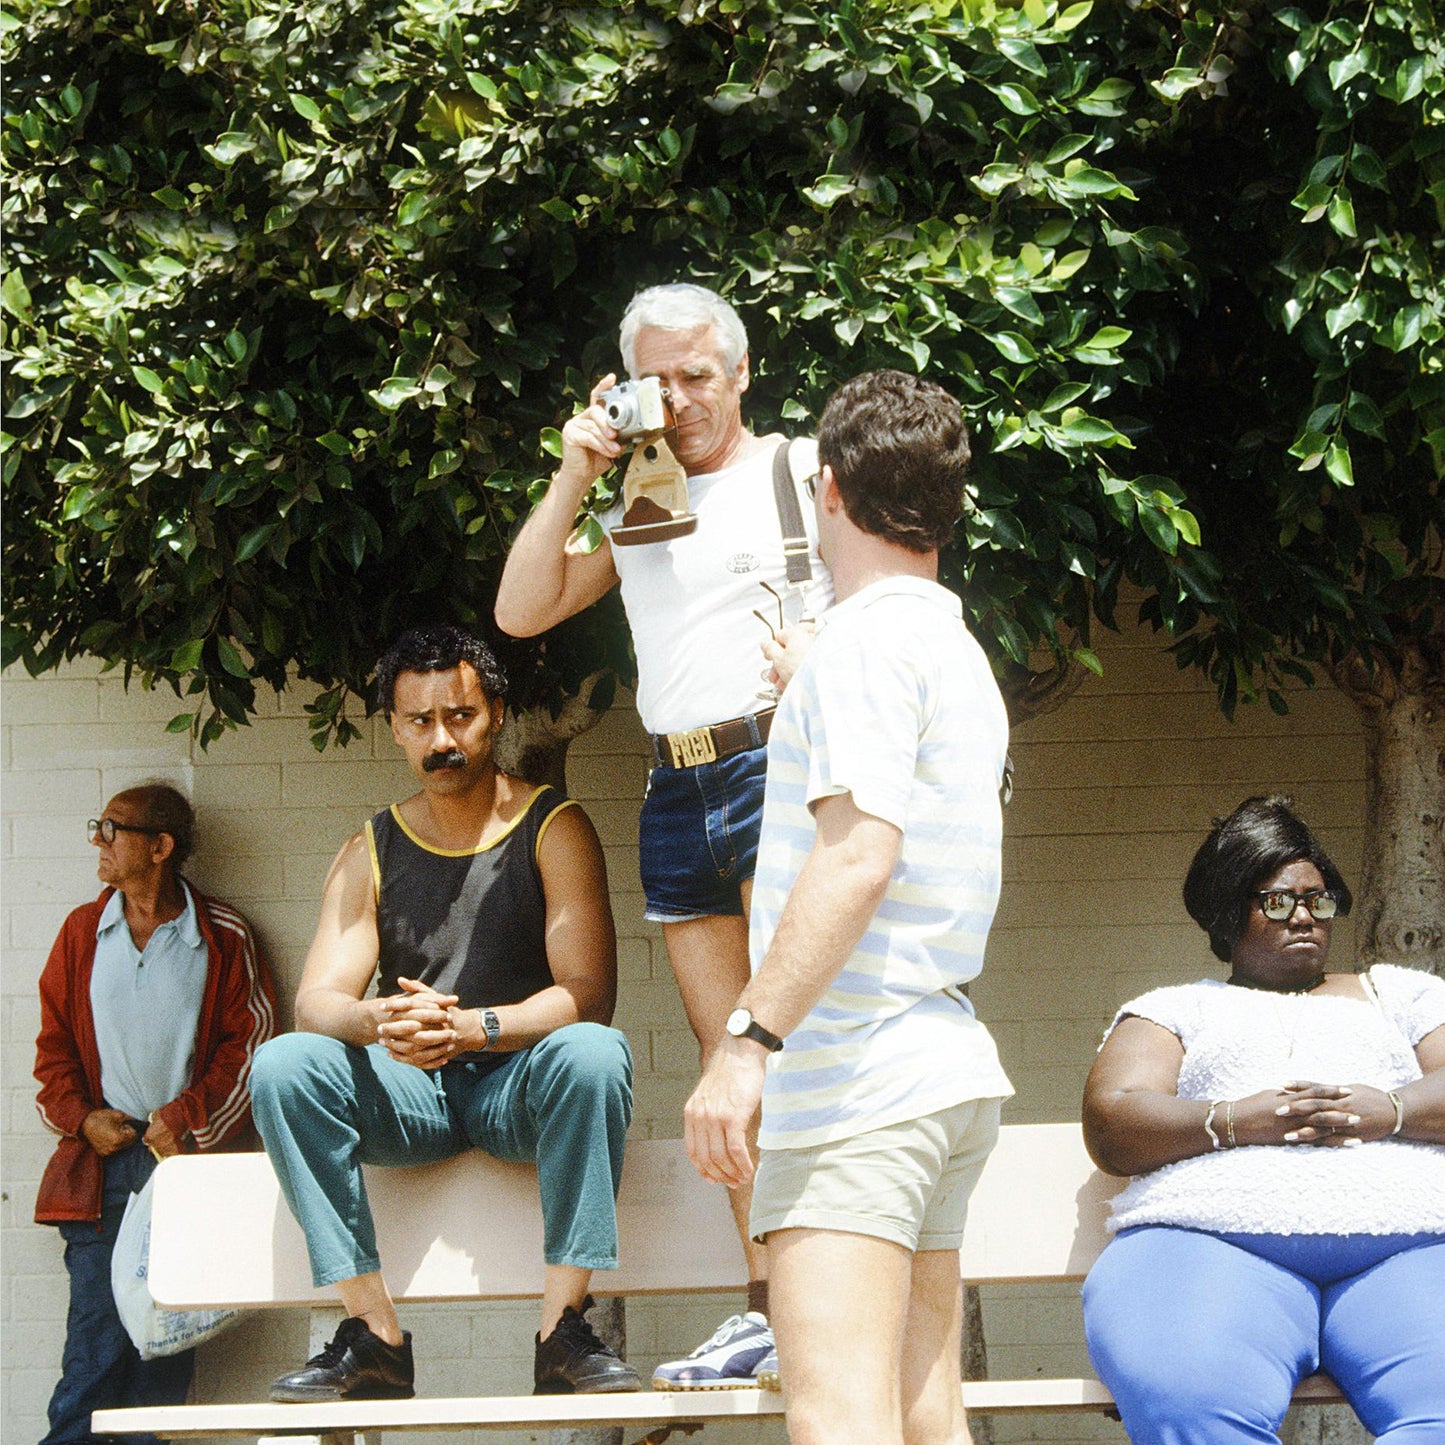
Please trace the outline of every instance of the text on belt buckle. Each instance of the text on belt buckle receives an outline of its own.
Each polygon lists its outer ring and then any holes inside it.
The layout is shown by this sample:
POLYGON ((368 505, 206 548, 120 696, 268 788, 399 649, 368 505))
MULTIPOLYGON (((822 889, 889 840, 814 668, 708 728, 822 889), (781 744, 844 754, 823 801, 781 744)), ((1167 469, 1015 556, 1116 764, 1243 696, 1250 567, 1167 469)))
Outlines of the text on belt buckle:
POLYGON ((667 739, 674 767, 680 768, 693 766, 717 760, 717 752, 711 728, 705 726, 690 730, 668 734, 667 739))

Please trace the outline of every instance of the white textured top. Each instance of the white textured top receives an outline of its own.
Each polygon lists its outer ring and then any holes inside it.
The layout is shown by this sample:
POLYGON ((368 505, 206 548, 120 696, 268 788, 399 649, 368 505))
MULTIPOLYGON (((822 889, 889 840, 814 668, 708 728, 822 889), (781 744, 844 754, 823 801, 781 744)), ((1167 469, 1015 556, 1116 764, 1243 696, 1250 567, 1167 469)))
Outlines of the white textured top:
MULTIPOLYGON (((1236 1099, 1295 1080, 1369 1085, 1391 1091, 1423 1075, 1413 1047, 1445 1023, 1445 981, 1419 970, 1378 964, 1362 977, 1371 998, 1282 994, 1208 980, 1154 990, 1123 1006, 1113 1023, 1132 1014, 1173 1031, 1185 1048, 1177 1094, 1193 1100, 1236 1099)), ((1247 1146, 1196 1156, 1137 1177, 1114 1199, 1110 1231, 1146 1224, 1166 1224, 1231 1233, 1320 1234, 1445 1232, 1445 1146, 1388 1138, 1347 1149, 1307 1146, 1247 1146)))
POLYGON ((999 891, 1001 824, 998 790, 1008 739, 1006 711, 986 658, 962 621, 959 598, 934 582, 898 576, 873 583, 830 609, 779 707, 770 738, 764 814, 751 911, 751 955, 755 969, 766 954, 792 886, 817 835, 811 804, 847 792, 857 808, 902 830, 900 850, 878 911, 837 978, 767 1066, 759 1143, 769 1149, 809 1147, 929 1114, 973 1098, 1007 1097, 1012 1091, 991 1037, 957 987, 979 974, 999 891))
MULTIPOLYGON (((779 624, 778 600, 759 584, 765 580, 783 596, 786 625, 819 615, 833 600, 831 576, 818 554, 814 505, 798 482, 816 466, 816 445, 800 438, 791 445, 790 463, 809 546, 812 580, 804 589, 789 589, 779 518, 771 479, 775 446, 761 446, 745 460, 722 471, 688 477, 689 504, 699 523, 692 533, 667 541, 611 548, 638 663, 637 706, 644 727, 654 734, 690 729, 756 712, 772 705, 772 696, 759 697, 767 664, 760 647, 779 624)), ((623 519, 621 499, 596 520, 608 535, 623 519)), ((781 436, 765 439, 781 445, 781 436)))

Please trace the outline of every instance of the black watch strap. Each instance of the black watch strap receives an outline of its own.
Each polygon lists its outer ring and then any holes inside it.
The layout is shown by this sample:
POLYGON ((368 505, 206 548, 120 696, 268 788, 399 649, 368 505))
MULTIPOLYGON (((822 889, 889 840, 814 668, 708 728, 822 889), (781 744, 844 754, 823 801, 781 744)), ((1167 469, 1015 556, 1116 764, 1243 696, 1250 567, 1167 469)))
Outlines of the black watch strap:
POLYGON ((771 1052, 779 1052, 784 1046, 783 1039, 758 1023, 749 1010, 740 1006, 731 1013, 726 1024, 726 1030, 731 1036, 748 1038, 762 1045, 771 1052))

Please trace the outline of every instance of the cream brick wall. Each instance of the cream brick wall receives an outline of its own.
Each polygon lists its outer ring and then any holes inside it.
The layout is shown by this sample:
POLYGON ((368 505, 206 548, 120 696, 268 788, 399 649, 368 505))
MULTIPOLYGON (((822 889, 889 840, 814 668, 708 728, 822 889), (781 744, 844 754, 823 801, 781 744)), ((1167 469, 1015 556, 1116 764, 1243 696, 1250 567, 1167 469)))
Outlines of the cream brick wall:
MULTIPOLYGON (((1291 790, 1349 877, 1358 877, 1365 759, 1361 731, 1350 706, 1330 688, 1295 693, 1289 718, 1250 708, 1228 724, 1201 680, 1179 672, 1148 631, 1103 638, 1104 679, 1091 681, 1060 711, 1016 730, 1017 789, 1006 819, 1004 895, 985 973, 972 990, 1019 1092, 1004 1114, 1011 1123, 1077 1118, 1080 1085, 1102 1028, 1118 1004, 1149 985, 1191 978, 1216 967, 1178 900, 1182 872, 1209 819, 1252 791, 1291 790)), ((82 825, 116 791, 144 777, 166 777, 193 797, 202 823, 194 880, 238 905, 253 923, 274 966, 286 1020, 329 859, 368 814, 412 788, 385 727, 370 722, 351 749, 318 756, 307 742, 304 687, 267 699, 257 723, 202 752, 162 728, 180 706, 173 697, 123 689, 119 677, 82 664, 40 682, 11 671, 0 684, 0 859, 4 870, 0 917, 0 1037, 3 1041, 3 1271, 4 1393, 0 1437, 38 1440, 63 1341, 65 1282, 57 1233, 29 1222, 36 1183, 51 1146, 32 1109, 37 976, 63 916, 98 889, 82 825)), ((572 747, 568 783, 596 821, 607 853, 620 946, 621 992, 617 1022, 630 1036, 637 1062, 636 1133, 675 1137, 697 1059, 657 929, 643 922, 635 856, 636 815, 646 768, 641 729, 624 703, 572 747)), ((419 1348, 419 1388, 429 1394, 526 1389, 534 1324, 530 1307, 506 1305, 482 1309, 454 1306, 408 1310, 419 1348)), ((1083 1372, 1076 1290, 986 1291, 985 1326, 996 1374, 1083 1372)), ((251 1320, 202 1355, 197 1387, 208 1398, 249 1398, 306 1352, 306 1320, 284 1311, 251 1320)), ((643 1369, 692 1347, 736 1301, 715 1304, 680 1298, 635 1304, 629 1312, 630 1356, 643 1369)), ((1063 1417, 996 1425, 999 1440, 1123 1440, 1116 1423, 1063 1417)), ((709 1426, 721 1445, 781 1441, 779 1427, 709 1426)), ((1336 932, 1339 958, 1351 955, 1349 923, 1336 932)), ((483 1435, 496 1445, 535 1437, 483 1435)))

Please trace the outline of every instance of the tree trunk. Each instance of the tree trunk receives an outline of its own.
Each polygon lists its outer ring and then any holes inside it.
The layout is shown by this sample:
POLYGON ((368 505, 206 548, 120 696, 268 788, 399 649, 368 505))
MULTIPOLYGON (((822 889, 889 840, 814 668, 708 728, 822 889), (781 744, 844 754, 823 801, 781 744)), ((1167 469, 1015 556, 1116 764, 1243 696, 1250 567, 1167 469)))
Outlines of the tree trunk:
POLYGON ((1365 724, 1367 744, 1367 786, 1363 869, 1356 906, 1360 966, 1386 962, 1425 969, 1445 977, 1445 633, 1435 639, 1409 647, 1391 663, 1376 658, 1372 671, 1355 661, 1334 671, 1337 683, 1355 703, 1365 724))
POLYGON ((564 790, 567 752, 571 742, 599 722, 602 713, 593 709, 584 699, 591 697, 598 682, 605 674, 599 671, 584 680, 577 693, 565 700, 555 718, 547 707, 537 707, 522 713, 508 711, 496 742, 495 755, 497 765, 504 771, 534 784, 547 783, 564 790))
MULTIPOLYGON (((987 1346, 984 1331, 979 1286, 965 1284, 963 1291, 963 1326, 961 1344, 961 1376, 964 1381, 980 1381, 988 1379, 987 1346)), ((971 1415, 968 1424, 973 1445, 994 1445, 993 1421, 990 1416, 971 1415)))

